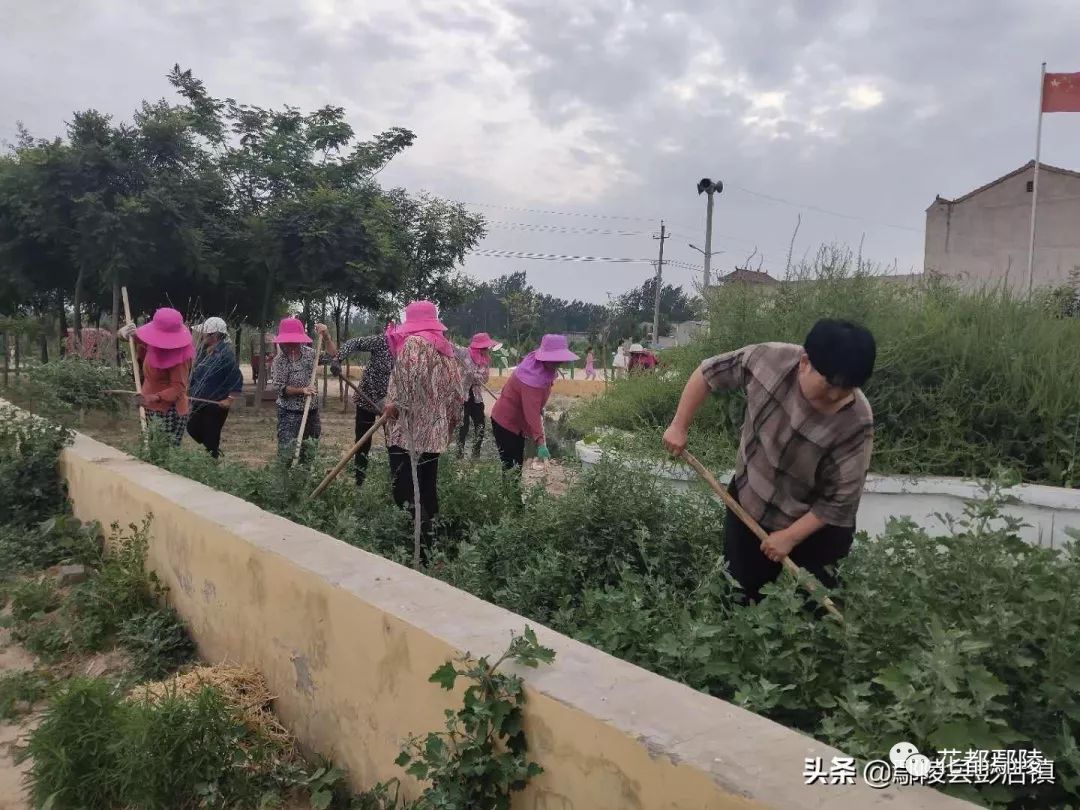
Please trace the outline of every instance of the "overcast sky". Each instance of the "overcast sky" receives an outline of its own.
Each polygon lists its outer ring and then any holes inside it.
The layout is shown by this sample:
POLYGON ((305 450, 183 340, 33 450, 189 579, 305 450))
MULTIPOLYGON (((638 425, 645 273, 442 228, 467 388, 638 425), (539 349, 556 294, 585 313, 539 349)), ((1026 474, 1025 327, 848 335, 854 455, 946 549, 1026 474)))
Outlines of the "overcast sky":
MULTIPOLYGON (((924 212, 936 194, 955 197, 1032 159, 1040 61, 1051 71, 1080 71, 1079 0, 623 0, 152 0, 0 0, 0 138, 10 139, 19 119, 38 137, 59 134, 74 109, 95 108, 126 119, 142 99, 172 95, 164 76, 176 61, 205 80, 211 94, 265 106, 343 105, 362 137, 397 124, 415 130, 418 142, 381 174, 381 181, 474 203, 493 222, 483 249, 642 259, 655 258, 660 217, 675 232, 665 257, 699 266, 702 259, 686 243, 703 244, 704 204, 694 187, 702 175, 724 180, 714 226, 714 269, 727 272, 757 248, 765 269, 782 275, 797 214, 803 215, 794 250, 797 258, 824 242, 865 243, 863 254, 904 271, 921 270, 924 212)), ((466 270, 484 279, 523 268, 541 291, 596 301, 640 283, 653 272, 649 264, 570 263, 475 256, 466 270)), ((1044 120, 1043 161, 1080 169, 1080 115, 1057 114, 1044 120)), ((688 286, 700 273, 674 265, 665 276, 688 286)))

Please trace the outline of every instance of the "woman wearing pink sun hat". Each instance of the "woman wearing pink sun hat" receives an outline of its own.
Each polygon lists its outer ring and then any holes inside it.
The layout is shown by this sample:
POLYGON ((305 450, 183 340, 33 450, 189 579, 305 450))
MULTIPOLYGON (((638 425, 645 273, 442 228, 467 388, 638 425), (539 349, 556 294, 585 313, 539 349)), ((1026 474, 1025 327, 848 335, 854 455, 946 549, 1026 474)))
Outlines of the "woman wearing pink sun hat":
POLYGON ((181 313, 174 309, 166 307, 157 310, 149 322, 140 327, 130 323, 121 328, 118 334, 123 340, 134 335, 136 341, 137 359, 142 368, 142 383, 139 400, 145 411, 151 428, 160 431, 169 438, 175 446, 180 444, 190 413, 188 388, 192 362, 195 352, 191 333, 185 325, 181 313))
POLYGON ((545 461, 550 458, 543 427, 543 409, 549 397, 561 364, 577 360, 578 356, 569 350, 567 337, 556 334, 543 335, 539 348, 525 357, 518 365, 502 390, 491 414, 494 438, 504 470, 523 466, 525 439, 532 439, 537 445, 537 457, 545 461))
POLYGON ((479 332, 472 337, 468 348, 455 346, 455 354, 462 365, 466 390, 461 424, 458 434, 458 459, 463 457, 471 420, 475 436, 472 451, 472 458, 478 457, 482 446, 485 432, 485 414, 483 398, 483 390, 490 377, 491 351, 500 348, 502 344, 494 340, 485 332, 479 332))
MULTIPOLYGON (((278 335, 273 339, 279 350, 271 365, 271 382, 278 395, 276 400, 278 414, 277 435, 279 454, 284 458, 291 457, 297 442, 321 437, 321 424, 317 391, 310 386, 316 362, 326 365, 337 350, 324 324, 316 324, 316 331, 323 336, 324 355, 317 359, 302 321, 294 317, 286 317, 280 321, 278 335), (312 399, 303 437, 299 437, 305 403, 309 395, 312 399)), ((301 459, 305 458, 302 450, 301 459)))
POLYGON ((421 525, 422 559, 426 559, 434 539, 434 519, 438 513, 437 480, 439 456, 446 450, 461 414, 463 383, 461 368, 455 357, 454 348, 444 335, 446 328, 439 320, 436 305, 428 301, 414 301, 405 307, 403 323, 387 327, 386 338, 395 361, 387 391, 384 412, 391 420, 387 441, 393 497, 399 507, 414 510, 414 501, 411 456, 416 458, 421 525))

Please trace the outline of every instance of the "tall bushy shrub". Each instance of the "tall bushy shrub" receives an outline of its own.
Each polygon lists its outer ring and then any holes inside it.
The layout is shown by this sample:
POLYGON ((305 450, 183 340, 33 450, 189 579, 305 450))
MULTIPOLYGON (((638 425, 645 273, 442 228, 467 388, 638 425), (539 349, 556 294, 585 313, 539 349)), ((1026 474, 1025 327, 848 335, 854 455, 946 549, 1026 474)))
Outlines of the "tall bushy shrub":
MULTIPOLYGON (((1014 299, 998 288, 964 293, 935 280, 909 285, 879 278, 860 268, 849 252, 834 248, 824 250, 793 279, 769 290, 732 286, 719 289, 710 297, 710 332, 690 346, 663 354, 669 373, 639 377, 616 384, 606 395, 586 405, 576 423, 581 431, 603 424, 629 429, 666 424, 673 414, 681 387, 689 373, 704 358, 752 343, 770 341, 801 343, 812 324, 822 316, 859 320, 874 332, 879 348, 877 368, 865 391, 874 409, 877 431, 872 469, 885 473, 987 477, 1006 467, 1018 471, 1024 480, 1067 486, 1080 484, 1080 339, 1080 319, 1052 316, 1040 303, 1014 299)), ((733 440, 741 419, 741 402, 735 398, 713 399, 695 426, 696 434, 719 433, 733 440)))
POLYGON ((29 367, 22 390, 18 394, 20 402, 35 412, 47 414, 56 418, 69 418, 73 415, 81 415, 90 409, 113 414, 117 414, 132 401, 120 395, 106 393, 111 390, 128 390, 133 388, 131 373, 111 365, 72 356, 58 360, 29 367))
POLYGON ((71 441, 71 433, 64 428, 4 405, 0 403, 0 525, 9 524, 24 527, 43 521, 56 514, 67 511, 66 492, 57 470, 61 450, 71 441))

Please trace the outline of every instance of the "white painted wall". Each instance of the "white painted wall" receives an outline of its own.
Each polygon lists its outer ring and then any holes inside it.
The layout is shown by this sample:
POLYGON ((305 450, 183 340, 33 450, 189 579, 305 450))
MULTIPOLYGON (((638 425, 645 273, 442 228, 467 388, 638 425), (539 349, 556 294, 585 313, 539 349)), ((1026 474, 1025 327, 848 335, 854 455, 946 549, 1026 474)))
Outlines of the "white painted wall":
MULTIPOLYGON (((984 497, 983 487, 976 482, 942 477, 910 478, 873 475, 868 477, 857 518, 858 528, 873 537, 881 533, 890 519, 906 517, 932 533, 944 534, 948 531, 939 516, 961 517, 966 502, 984 497)), ((1002 512, 1016 518, 1027 524, 1019 530, 1020 536, 1029 543, 1057 548, 1069 541, 1066 528, 1080 533, 1080 491, 1040 485, 1019 485, 1008 490, 1011 501, 1002 512)), ((676 489, 686 490, 697 477, 690 468, 683 465, 659 464, 637 460, 624 460, 626 464, 650 473, 676 489)), ((600 447, 579 441, 575 448, 579 459, 586 466, 598 463, 605 454, 600 447)), ((718 480, 726 483, 733 475, 733 470, 715 471, 718 480)))
MULTIPOLYGON (((970 288, 1005 281, 1012 290, 1025 292, 1032 194, 1025 189, 1035 172, 1031 167, 960 202, 935 201, 926 211, 925 270, 937 272, 970 288)), ((1080 268, 1080 178, 1044 168, 1040 169, 1034 286, 1051 286, 1065 282, 1073 268, 1080 268)))

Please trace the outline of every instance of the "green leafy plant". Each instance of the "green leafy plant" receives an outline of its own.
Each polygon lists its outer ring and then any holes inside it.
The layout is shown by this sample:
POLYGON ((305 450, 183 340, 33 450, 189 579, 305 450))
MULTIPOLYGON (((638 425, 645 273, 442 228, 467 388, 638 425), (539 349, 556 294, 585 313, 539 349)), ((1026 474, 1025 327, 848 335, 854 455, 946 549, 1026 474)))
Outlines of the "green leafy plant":
POLYGON ((12 615, 16 622, 25 623, 35 616, 49 613, 60 606, 60 596, 53 581, 49 579, 44 578, 35 580, 24 580, 13 586, 10 593, 12 615))
POLYGON ((175 670, 192 659, 195 651, 195 646, 179 616, 171 607, 165 606, 146 612, 134 614, 120 625, 117 639, 129 655, 132 669, 140 679, 158 679, 175 670))
MULTIPOLYGON (((143 679, 161 677, 190 659, 195 647, 176 612, 163 604, 165 590, 154 573, 146 570, 145 562, 150 526, 149 516, 140 526, 132 525, 125 530, 114 524, 108 544, 111 550, 107 556, 101 557, 95 527, 91 544, 89 531, 81 527, 74 531, 76 557, 94 561, 97 566, 88 569, 88 578, 63 595, 50 580, 22 580, 9 586, 16 637, 31 651, 51 662, 68 652, 101 651, 115 640, 127 650, 134 675, 143 679)), ((40 539, 50 536, 43 532, 32 536, 40 539)), ((39 549, 35 554, 48 555, 39 549)))
POLYGON ((61 450, 72 440, 72 434, 63 427, 0 404, 0 526, 27 527, 41 522, 56 514, 66 511, 66 492, 57 470, 61 450))
POLYGON ((114 523, 108 545, 110 550, 100 570, 73 590, 67 605, 72 640, 77 648, 88 650, 99 649, 104 642, 118 632, 123 624, 134 617, 155 611, 165 592, 155 573, 146 571, 145 562, 151 519, 149 515, 139 527, 133 524, 123 531, 114 523))
POLYGON ((409 774, 431 784, 413 805, 418 810, 441 808, 469 808, 473 810, 508 810, 512 793, 523 789, 530 779, 542 772, 540 766, 528 759, 526 740, 522 724, 523 682, 521 677, 500 672, 500 668, 507 660, 532 668, 554 660, 554 651, 540 645, 533 630, 527 627, 523 636, 515 637, 506 651, 492 663, 486 656, 474 661, 467 656, 459 665, 447 663, 434 672, 430 680, 448 691, 453 690, 459 677, 472 681, 465 691, 462 709, 447 712, 446 731, 410 738, 397 762, 409 774))
POLYGON ((118 415, 133 399, 106 393, 110 390, 126 390, 132 388, 131 376, 115 366, 70 356, 56 361, 36 365, 28 369, 23 389, 18 400, 37 412, 57 418, 73 415, 81 416, 91 409, 118 415))
POLYGON ((121 697, 111 685, 100 679, 76 679, 58 692, 42 716, 41 722, 29 735, 25 754, 31 761, 28 776, 29 791, 36 806, 50 806, 59 810, 70 807, 105 808, 119 805, 122 794, 119 776, 119 751, 116 743, 123 707, 121 697))
POLYGON ((149 810, 200 806, 219 807, 254 806, 275 783, 274 770, 277 766, 276 746, 245 727, 237 712, 218 691, 208 686, 193 695, 170 694, 152 701, 125 699, 115 686, 102 679, 75 678, 57 693, 28 739, 26 755, 32 760, 28 780, 35 804, 60 810, 74 808, 140 807, 149 810))
POLYGON ((9 721, 29 711, 33 705, 44 698, 53 682, 53 678, 48 671, 39 669, 5 672, 0 675, 0 721, 9 721))
POLYGON ((102 555, 101 530, 96 523, 85 524, 70 515, 58 515, 31 527, 19 526, 0 526, 0 573, 7 575, 36 571, 63 563, 79 563, 91 566, 100 566, 102 555))

